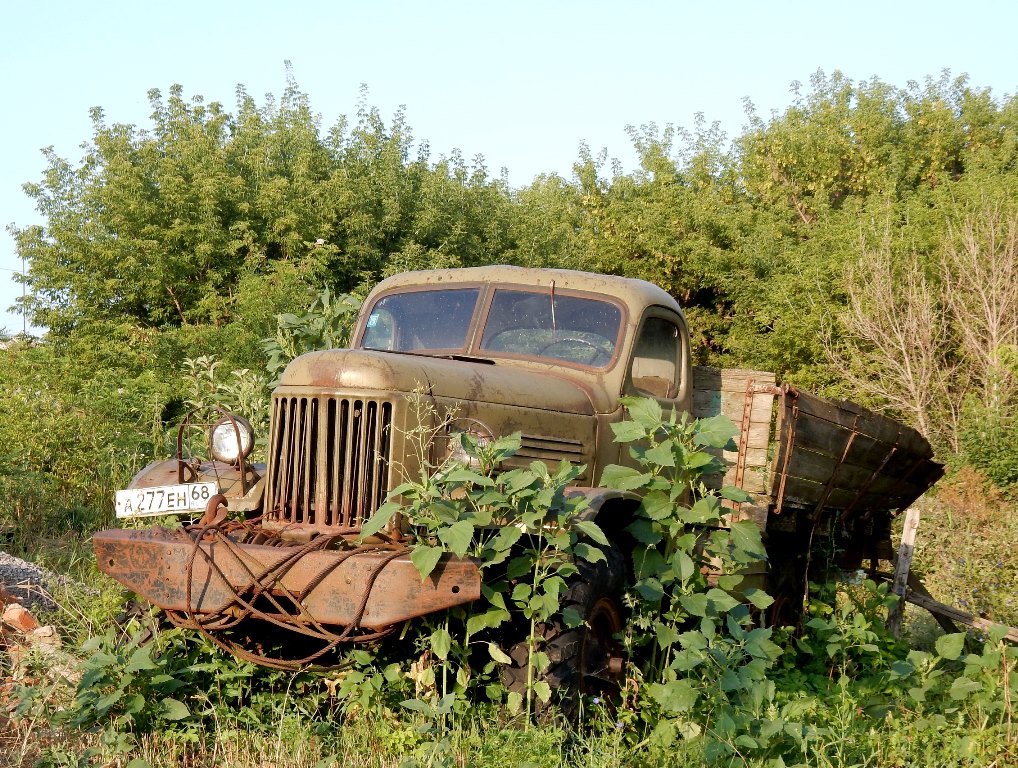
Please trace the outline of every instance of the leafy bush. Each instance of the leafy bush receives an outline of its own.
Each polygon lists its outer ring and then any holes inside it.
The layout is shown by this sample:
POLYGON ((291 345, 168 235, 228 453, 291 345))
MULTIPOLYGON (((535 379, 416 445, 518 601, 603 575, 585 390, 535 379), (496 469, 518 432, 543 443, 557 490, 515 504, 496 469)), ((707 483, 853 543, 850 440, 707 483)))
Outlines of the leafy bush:
POLYGON ((361 301, 358 297, 347 293, 333 294, 327 287, 314 300, 305 314, 300 316, 290 313, 284 313, 277 316, 277 326, 275 335, 262 341, 263 350, 267 358, 266 368, 273 382, 277 382, 287 364, 296 357, 306 352, 344 347, 348 344, 361 301))
POLYGON ((160 416, 165 388, 152 373, 134 371, 130 367, 90 369, 88 360, 77 362, 56 352, 52 347, 23 341, 0 351, 0 440, 0 528, 10 540, 4 547, 15 552, 29 552, 43 532, 58 535, 68 531, 89 532, 108 522, 112 509, 109 502, 115 489, 124 487, 134 473, 162 448, 160 416))
POLYGON ((964 464, 981 472, 999 489, 1009 497, 1014 497, 1018 484, 1018 416, 1013 409, 992 409, 970 399, 966 403, 959 433, 960 452, 959 457, 964 464))

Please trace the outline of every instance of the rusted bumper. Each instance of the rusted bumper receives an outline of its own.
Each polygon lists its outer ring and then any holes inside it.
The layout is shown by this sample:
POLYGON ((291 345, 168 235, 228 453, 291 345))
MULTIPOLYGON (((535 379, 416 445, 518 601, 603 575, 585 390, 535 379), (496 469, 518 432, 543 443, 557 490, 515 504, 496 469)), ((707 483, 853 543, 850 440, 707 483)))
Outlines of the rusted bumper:
POLYGON ((412 618, 477 600, 480 596, 480 573, 474 561, 446 556, 423 582, 408 553, 396 556, 386 551, 365 551, 352 554, 331 550, 310 551, 294 560, 292 548, 217 541, 202 541, 195 552, 195 541, 183 531, 155 528, 144 530, 109 530, 96 533, 93 538, 99 568, 150 602, 165 609, 205 615, 230 615, 238 611, 239 603, 264 588, 275 597, 290 601, 299 596, 296 612, 323 624, 381 629, 412 618))

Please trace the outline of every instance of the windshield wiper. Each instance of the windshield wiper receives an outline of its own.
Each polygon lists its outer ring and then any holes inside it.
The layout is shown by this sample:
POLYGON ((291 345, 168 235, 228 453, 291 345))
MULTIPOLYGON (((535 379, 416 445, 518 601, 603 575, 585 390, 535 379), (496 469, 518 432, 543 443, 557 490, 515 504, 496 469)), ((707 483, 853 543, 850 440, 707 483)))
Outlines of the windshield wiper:
POLYGON ((365 347, 361 347, 366 351, 372 351, 411 356, 435 358, 478 363, 482 364, 495 365, 496 361, 490 358, 477 357, 458 353, 437 354, 413 350, 395 350, 365 347))

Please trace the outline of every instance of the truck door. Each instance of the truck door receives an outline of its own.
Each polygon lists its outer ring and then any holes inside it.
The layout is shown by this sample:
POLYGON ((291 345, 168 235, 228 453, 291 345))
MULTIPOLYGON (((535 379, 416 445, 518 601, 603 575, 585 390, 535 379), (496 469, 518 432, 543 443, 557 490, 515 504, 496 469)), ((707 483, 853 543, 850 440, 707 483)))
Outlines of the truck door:
POLYGON ((645 314, 641 321, 625 381, 623 394, 652 397, 658 401, 666 413, 676 408, 688 411, 691 388, 691 375, 688 333, 684 318, 662 308, 650 308, 645 314))

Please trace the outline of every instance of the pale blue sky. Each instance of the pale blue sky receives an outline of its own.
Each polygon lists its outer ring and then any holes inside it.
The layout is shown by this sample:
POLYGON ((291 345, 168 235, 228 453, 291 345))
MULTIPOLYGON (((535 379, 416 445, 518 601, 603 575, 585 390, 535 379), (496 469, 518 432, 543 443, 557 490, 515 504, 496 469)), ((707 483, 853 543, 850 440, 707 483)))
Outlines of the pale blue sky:
MULTIPOLYGON (((524 185, 540 172, 570 175, 581 141, 620 160, 628 172, 634 161, 625 127, 650 122, 691 127, 698 111, 735 137, 744 125, 743 99, 751 99, 763 117, 789 106, 792 81, 808 82, 812 72, 840 70, 854 81, 876 77, 897 87, 949 70, 1002 97, 1018 87, 1018 57, 1015 50, 1018 4, 983 0, 960 2, 738 2, 532 2, 344 2, 237 0, 177 0, 171 3, 0 0, 0 71, 6 99, 0 129, 0 225, 41 222, 20 184, 39 179, 45 166, 40 149, 50 145, 75 164, 83 154, 79 145, 92 137, 88 108, 102 105, 109 121, 148 125, 147 90, 181 83, 187 96, 199 94, 233 108, 235 86, 240 83, 261 103, 265 93, 282 93, 287 59, 327 130, 340 114, 354 116, 361 83, 386 120, 403 104, 416 139, 429 141, 434 158, 459 148, 467 159, 482 154, 492 175, 507 167, 513 185, 524 185)), ((9 278, 20 266, 11 237, 0 232, 0 309, 6 309, 22 291, 9 278)), ((0 312, 0 329, 21 330, 21 317, 0 312)))

